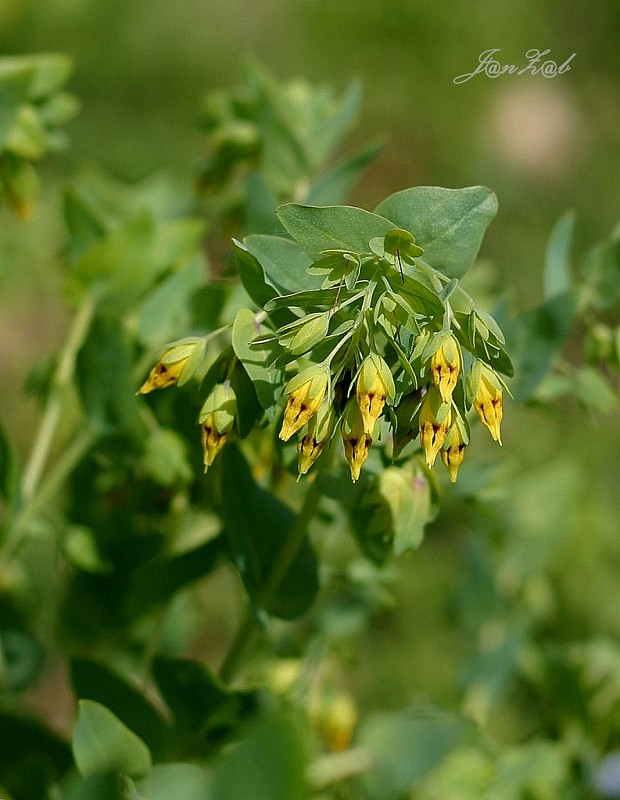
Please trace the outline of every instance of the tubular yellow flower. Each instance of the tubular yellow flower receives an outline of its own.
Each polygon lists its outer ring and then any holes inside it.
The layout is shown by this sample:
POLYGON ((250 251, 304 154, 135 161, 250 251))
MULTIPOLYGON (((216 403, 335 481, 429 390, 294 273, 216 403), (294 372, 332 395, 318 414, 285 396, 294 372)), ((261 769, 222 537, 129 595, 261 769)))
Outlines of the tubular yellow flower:
POLYGON ((433 353, 431 360, 431 371, 434 385, 439 391, 444 404, 450 402, 455 387, 461 370, 461 358, 458 344, 452 335, 433 353))
POLYGON ((368 457, 370 448, 372 444, 372 436, 367 433, 358 407, 355 402, 350 401, 346 408, 341 427, 341 433, 344 445, 345 455, 350 467, 352 481, 356 482, 359 478, 362 467, 368 457))
POLYGON ((202 438, 203 456, 205 471, 212 465, 214 460, 217 455, 223 448, 229 436, 231 428, 227 431, 220 433, 217 428, 214 415, 209 415, 202 424, 202 438))
POLYGON ((493 439, 501 445, 501 439, 500 426, 503 415, 503 393, 493 372, 488 367, 483 366, 473 404, 476 411, 481 421, 489 431, 493 439))
POLYGON ((326 393, 329 381, 329 369, 324 365, 317 365, 305 369, 291 380, 285 389, 285 393, 289 395, 285 409, 284 416, 279 436, 282 440, 287 441, 307 423, 318 410, 326 393))
POLYGON ((335 411, 327 395, 323 401, 316 415, 312 417, 308 424, 308 430, 300 440, 297 447, 298 457, 298 470, 299 476, 306 474, 312 465, 320 456, 331 437, 335 422, 335 411))
POLYGON ((215 458, 222 449, 230 435, 234 424, 236 411, 236 396, 229 382, 216 385, 204 404, 199 415, 199 420, 202 430, 202 442, 205 471, 212 465, 215 458))
POLYGON ((431 467, 443 445, 449 430, 451 421, 451 410, 442 403, 437 391, 432 387, 427 393, 420 411, 419 422, 420 440, 424 450, 427 465, 431 467))
POLYGON ((202 340, 198 339, 188 339, 173 345, 166 350, 150 373, 148 378, 140 388, 137 394, 146 394, 156 389, 166 388, 179 382, 185 371, 191 356, 193 355, 197 346, 201 348, 202 340))
POLYGON ((452 427, 447 438, 448 444, 448 448, 441 451, 441 457, 443 463, 449 471, 451 482, 455 484, 457 477, 459 468, 463 460, 466 444, 463 438, 459 425, 455 423, 452 427))
POLYGON ((392 374, 387 364, 380 356, 372 354, 364 360, 357 380, 356 391, 357 402, 364 426, 364 432, 372 436, 376 422, 382 412, 387 398, 394 395, 392 374))

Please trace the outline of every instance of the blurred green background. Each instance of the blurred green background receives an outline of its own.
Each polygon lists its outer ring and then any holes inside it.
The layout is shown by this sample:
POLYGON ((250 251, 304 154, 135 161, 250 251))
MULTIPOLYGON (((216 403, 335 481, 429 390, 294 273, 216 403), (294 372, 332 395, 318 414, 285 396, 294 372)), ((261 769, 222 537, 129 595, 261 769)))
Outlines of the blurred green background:
MULTIPOLYGON (((385 136, 386 146, 350 199, 370 209, 387 194, 414 185, 466 186, 482 183, 497 192, 500 210, 485 239, 479 272, 492 292, 506 293, 514 312, 540 301, 545 242, 554 223, 567 208, 576 210, 577 252, 607 235, 620 218, 620 3, 543 0, 507 4, 486 0, 455 0, 441 4, 409 0, 341 2, 314 0, 248 2, 241 0, 2 0, 0 7, 0 54, 58 51, 72 55, 76 68, 68 88, 81 99, 82 111, 69 127, 71 149, 43 163, 43 194, 31 218, 22 222, 0 209, 0 403, 5 423, 25 449, 35 409, 23 398, 23 379, 40 358, 52 355, 69 318, 61 293, 63 232, 59 220, 60 186, 85 165, 98 164, 120 179, 133 182, 163 170, 183 187, 193 182, 204 143, 194 124, 203 93, 237 83, 244 58, 254 56, 281 78, 302 77, 344 89, 357 76, 364 84, 363 112, 350 146, 385 136), (575 52, 569 72, 552 79, 530 75, 478 76, 457 86, 453 77, 474 70, 481 52, 498 47, 500 62, 525 66, 528 49, 546 50, 559 65, 575 52)), ((620 544, 616 537, 620 433, 617 419, 591 420, 572 404, 554 413, 516 407, 507 402, 503 452, 481 444, 471 458, 500 467, 486 488, 490 506, 488 528, 501 544, 500 570, 508 588, 524 574, 533 578, 524 602, 556 620, 555 636, 620 636, 620 544)), ((465 490, 448 493, 447 506, 421 550, 412 558, 398 561, 400 613, 367 634, 372 641, 362 648, 372 668, 356 672, 362 695, 393 705, 416 693, 446 701, 454 691, 454 669, 465 641, 449 621, 463 561, 475 559, 475 540, 460 534, 471 526, 465 490)))

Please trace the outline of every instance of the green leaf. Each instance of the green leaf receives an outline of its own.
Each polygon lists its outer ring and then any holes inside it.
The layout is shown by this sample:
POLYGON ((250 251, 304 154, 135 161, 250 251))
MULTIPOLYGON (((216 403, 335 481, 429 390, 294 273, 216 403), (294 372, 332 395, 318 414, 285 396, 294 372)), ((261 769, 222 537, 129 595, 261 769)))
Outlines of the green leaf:
MULTIPOLYGON (((490 365, 493 369, 502 374, 511 377, 514 373, 513 364, 505 349, 492 331, 490 332, 493 338, 489 338, 489 328, 487 328, 488 319, 485 314, 483 325, 484 337, 480 332, 480 323, 476 318, 482 319, 481 313, 477 310, 468 314, 456 312, 454 316, 460 327, 454 327, 452 331, 459 342, 474 355, 490 365)), ((503 341, 504 337, 499 330, 503 341)))
POLYGON ((367 718, 359 731, 358 742, 370 752, 372 765, 360 782, 373 800, 398 800, 409 793, 413 785, 424 777, 459 743, 471 728, 471 723, 453 714, 432 710, 407 709, 403 711, 380 713, 367 718))
POLYGON ((372 506, 372 515, 368 522, 368 535, 375 536, 383 530, 387 532, 393 540, 394 551, 396 555, 415 549, 420 545, 423 539, 425 527, 436 515, 437 507, 433 505, 431 489, 422 469, 415 467, 415 461, 407 467, 388 467, 380 473, 375 490, 363 502, 372 506))
POLYGON ((233 248, 236 258, 237 267, 241 281, 245 290, 251 299, 260 307, 266 305, 277 293, 273 287, 266 282, 264 270, 258 258, 249 251, 246 246, 233 238, 232 242, 233 248))
POLYGON ((296 721, 290 717, 281 714, 266 717, 251 726, 236 746, 226 752, 216 767, 210 800, 289 800, 308 800, 309 793, 304 774, 306 765, 304 732, 296 721))
POLYGON ((279 201, 271 190, 264 177, 258 172, 252 172, 247 179, 245 189, 245 196, 243 210, 243 231, 244 235, 282 232, 277 220, 275 212, 279 201))
POLYGON ((127 336, 123 328, 114 320, 103 318, 95 321, 83 346, 78 354, 77 365, 77 379, 85 414, 98 429, 109 432, 121 430, 135 436, 141 435, 143 431, 143 423, 140 416, 138 400, 135 396, 135 390, 130 347, 127 336))
POLYGON ((152 270, 155 232, 154 221, 148 213, 141 213, 96 243, 83 253, 74 266, 70 278, 73 288, 84 291, 95 287, 101 299, 99 303, 106 306, 107 310, 114 310, 117 314, 129 305, 142 294, 156 276, 152 270))
POLYGON ((42 648, 37 640, 26 630, 17 627, 18 622, 10 623, 0 626, 0 651, 3 657, 2 685, 5 690, 14 691, 24 688, 34 681, 40 670, 43 660, 42 648))
MULTIPOLYGON (((206 800, 210 797, 208 783, 204 771, 196 765, 181 763, 168 763, 154 766, 146 777, 136 782, 136 787, 141 800, 194 800, 206 800)), ((97 795, 97 800, 101 799, 97 795)))
MULTIPOLYGON (((338 206, 316 207, 291 203, 279 207, 277 211, 278 217, 289 234, 294 238, 313 261, 319 259, 324 250, 346 250, 357 254, 370 253, 369 242, 372 238, 386 235, 395 226, 389 220, 360 208, 348 206, 338 206)), ((303 287, 295 286, 296 291, 303 287)))
POLYGON ((112 770, 134 777, 138 777, 148 772, 151 766, 151 755, 145 743, 123 723, 112 711, 100 704, 91 700, 80 700, 78 706, 78 716, 72 739, 72 748, 76 764, 81 774, 85 775, 112 770))
POLYGON ((445 310, 443 304, 438 295, 419 281, 406 274, 401 279, 401 275, 391 269, 386 279, 390 286, 393 293, 397 295, 402 295, 414 312, 426 316, 433 317, 443 315, 445 310))
POLYGON ((218 536, 199 546, 183 552, 159 556, 144 563, 133 573, 127 592, 126 602, 128 613, 132 616, 136 616, 168 601, 176 591, 200 579, 215 570, 222 562, 225 552, 223 537, 218 536))
POLYGON ((172 429, 157 427, 149 433, 146 443, 143 459, 144 466, 150 477, 162 486, 172 486, 191 483, 194 476, 194 472, 188 460, 187 443, 185 439, 172 429))
POLYGON ((307 271, 310 261, 298 244, 283 237, 262 235, 250 235, 244 239, 243 245, 247 251, 257 259, 263 269, 266 282, 274 288, 280 294, 289 294, 297 291, 320 288, 323 280, 318 276, 310 275, 307 271))
POLYGON ((616 302, 620 296, 620 231, 608 240, 594 246, 587 254, 581 267, 581 271, 587 285, 591 291, 591 298, 595 306, 603 310, 610 309, 616 302))
POLYGON ((231 690, 215 677, 206 665, 196 661, 158 656, 153 661, 152 670, 156 683, 173 717, 175 732, 182 747, 191 756, 203 755, 211 749, 215 739, 230 732, 254 708, 254 698, 251 693, 231 690))
POLYGON ((98 547, 94 531, 86 526, 76 525, 70 525, 65 532, 62 539, 62 552, 71 564, 80 570, 94 574, 106 575, 114 572, 114 565, 111 561, 104 559, 98 547))
POLYGON ((344 202, 351 190, 355 186, 364 170, 377 156, 384 146, 382 140, 367 147, 353 156, 329 170, 326 174, 314 182, 309 191, 306 199, 307 205, 319 206, 334 205, 344 202))
POLYGON ((32 69, 22 59, 14 58, 2 58, 0 62, 0 152, 3 151, 6 138, 16 122, 20 107, 28 99, 28 89, 32 80, 32 69))
POLYGON ((97 702, 114 714, 146 744, 155 758, 163 758, 170 747, 172 736, 171 729, 161 715, 138 689, 105 666, 92 660, 83 658, 73 658, 70 662, 71 683, 78 698, 97 702))
POLYGON ((73 68, 73 61, 69 55, 58 53, 48 53, 25 56, 24 62, 33 68, 33 77, 29 91, 30 98, 36 100, 48 97, 62 87, 70 75, 73 68))
POLYGON ((318 590, 318 569, 316 559, 309 541, 306 537, 279 585, 265 598, 263 594, 269 582, 274 563, 285 546, 296 518, 293 512, 277 498, 257 485, 253 479, 248 465, 241 453, 233 446, 227 445, 221 456, 223 462, 222 489, 226 534, 232 558, 240 574, 246 590, 253 602, 275 616, 287 619, 298 617, 310 607, 318 590))
POLYGON ((73 265, 81 256, 86 251, 97 242, 102 239, 107 230, 107 225, 104 217, 85 196, 80 186, 70 186, 64 192, 64 216, 66 225, 69 231, 69 259, 73 265))
POLYGON ((205 265, 199 257, 190 260, 167 278, 148 294, 138 311, 138 336, 146 348, 155 350, 172 341, 180 339, 182 332, 192 328, 192 301, 196 292, 206 284, 205 265))
POLYGON ((544 298, 548 299, 571 289, 570 258, 570 252, 573 239, 575 220, 574 212, 566 212, 558 221, 554 227, 549 238, 546 249, 543 277, 544 298))
POLYGON ((515 378, 511 384, 511 391, 516 402, 523 402, 528 399, 551 368, 569 332, 575 318, 580 297, 576 291, 568 291, 554 297, 542 304, 519 315, 510 325, 507 337, 515 366, 515 378))
POLYGON ((62 797, 62 800, 103 800, 127 800, 127 795, 117 773, 113 772, 98 773, 82 778, 78 775, 74 775, 62 797))
POLYGON ((233 325, 232 338, 232 345, 236 355, 242 363, 253 384, 258 399, 267 415, 268 419, 273 420, 275 412, 275 405, 282 393, 282 383, 283 378, 281 370, 270 370, 269 367, 280 353, 279 345, 274 341, 258 345, 251 344, 254 340, 272 336, 272 332, 260 324, 253 312, 247 309, 241 309, 237 314, 233 325))
POLYGON ((424 249, 424 260, 450 278, 459 278, 467 272, 474 262, 487 227, 497 212, 497 201, 495 195, 484 187, 477 186, 460 189, 448 189, 437 187, 416 187, 398 192, 385 199, 375 208, 375 213, 388 218, 399 227, 409 231, 415 236, 416 243, 424 249))
POLYGON ((15 155, 27 160, 36 160, 42 157, 46 149, 47 143, 47 134, 34 107, 30 105, 21 105, 12 127, 4 141, 4 147, 15 155))
POLYGON ((617 393, 598 370, 592 367, 584 367, 576 371, 570 383, 572 392, 582 404, 588 407, 599 410, 603 413, 611 413, 618 407, 619 399, 617 393))
POLYGON ((355 79, 339 102, 331 102, 327 92, 322 92, 319 88, 316 93, 319 98, 323 93, 324 102, 318 114, 318 119, 314 125, 310 125, 306 139, 306 149, 310 156, 309 160, 316 170, 328 159, 341 142, 353 124, 358 113, 362 94, 362 83, 355 79))
POLYGON ((336 287, 310 291, 298 292, 293 294, 280 296, 269 301, 265 306, 265 310, 270 312, 279 308, 297 307, 305 309, 326 306, 331 309, 334 305, 337 298, 340 303, 357 295, 362 296, 359 289, 351 291, 336 287))
POLYGON ((25 717, 14 715, 7 711, 0 710, 0 784, 15 797, 21 800, 37 800, 47 796, 47 787, 61 776, 70 766, 72 762, 70 749, 66 744, 38 723, 25 717))

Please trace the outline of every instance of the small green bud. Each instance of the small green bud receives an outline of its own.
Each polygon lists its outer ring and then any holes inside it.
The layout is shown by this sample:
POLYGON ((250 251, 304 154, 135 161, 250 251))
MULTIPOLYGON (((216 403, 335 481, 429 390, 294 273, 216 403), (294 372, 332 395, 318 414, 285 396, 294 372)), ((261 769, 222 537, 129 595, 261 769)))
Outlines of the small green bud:
POLYGON ((309 315, 305 323, 299 329, 294 336, 288 348, 294 355, 299 355, 309 351, 317 344, 324 339, 327 334, 329 326, 329 312, 309 315))

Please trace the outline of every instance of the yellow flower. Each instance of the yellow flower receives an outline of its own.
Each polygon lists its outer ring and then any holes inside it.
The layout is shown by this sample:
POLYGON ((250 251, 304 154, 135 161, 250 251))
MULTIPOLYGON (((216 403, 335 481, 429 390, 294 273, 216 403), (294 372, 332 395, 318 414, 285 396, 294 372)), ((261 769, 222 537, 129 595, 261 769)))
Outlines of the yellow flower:
POLYGON ((424 450, 427 465, 431 467, 443 445, 450 427, 451 419, 451 411, 450 406, 441 402, 441 398, 437 390, 432 387, 428 391, 421 408, 419 422, 420 440, 424 450))
POLYGON ((220 433, 217 428, 214 415, 209 415, 202 424, 202 438, 203 456, 205 471, 212 465, 214 460, 217 455, 223 448, 230 434, 230 430, 220 433))
POLYGON ((463 460, 466 446, 459 424, 455 423, 452 427, 447 438, 448 443, 448 447, 440 452, 443 463, 449 471, 451 482, 455 484, 457 477, 459 468, 463 460))
POLYGON ((230 435, 234 424, 236 412, 236 396, 229 382, 216 385, 204 404, 199 415, 199 422, 202 428, 202 442, 205 471, 212 465, 215 458, 222 449, 230 435))
POLYGON ((388 365, 381 357, 375 354, 371 354, 364 360, 359 373, 356 389, 357 402, 364 426, 364 432, 372 436, 376 422, 383 410, 386 400, 394 395, 395 391, 392 375, 388 365))
POLYGON ((356 482, 359 478, 362 467, 368 457, 370 448, 372 444, 372 436, 366 432, 361 414, 355 402, 351 401, 347 405, 341 426, 341 433, 344 445, 345 455, 350 467, 352 481, 356 482))
MULTIPOLYGON (((166 388, 179 382, 183 376, 191 356, 195 354, 197 347, 203 349, 203 339, 192 338, 177 343, 169 347, 152 370, 144 384, 138 389, 138 394, 146 394, 156 389, 166 388)), ((185 378, 190 376, 185 374, 185 378)))
POLYGON ((289 395, 285 409, 284 416, 279 437, 286 442, 307 423, 318 410, 325 395, 329 382, 329 368, 324 365, 315 365, 304 370, 292 379, 285 389, 285 393, 289 395))
POLYGON ((312 417, 309 423, 307 432, 301 437, 297 447, 298 455, 298 470, 299 476, 306 474, 312 465, 320 456, 331 437, 335 421, 335 413, 330 399, 326 395, 316 415, 312 417))
POLYGON ((497 378, 492 370, 483 365, 478 385, 473 402, 474 407, 481 421, 489 431, 493 439, 501 445, 501 439, 500 426, 503 415, 503 394, 497 378))
POLYGON ((457 383, 459 374, 461 370, 461 358, 458 344, 452 335, 433 353, 431 360, 431 371, 434 385, 439 390, 442 399, 444 403, 449 403, 457 383))

